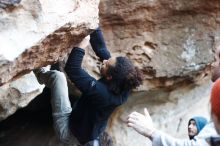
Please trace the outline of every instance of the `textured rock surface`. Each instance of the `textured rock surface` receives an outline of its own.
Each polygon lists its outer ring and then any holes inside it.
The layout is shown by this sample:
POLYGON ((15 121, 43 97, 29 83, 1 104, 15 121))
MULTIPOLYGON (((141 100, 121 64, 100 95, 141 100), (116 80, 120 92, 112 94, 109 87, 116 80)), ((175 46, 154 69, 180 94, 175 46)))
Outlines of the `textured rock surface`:
POLYGON ((170 1, 158 0, 140 0, 136 1, 124 0, 114 0, 110 1, 106 0, 102 0, 100 6, 100 21, 105 29, 105 37, 108 41, 108 45, 114 52, 126 55, 135 61, 146 73, 146 79, 151 82, 146 82, 147 87, 151 89, 150 83, 153 83, 152 87, 168 87, 187 80, 193 82, 200 72, 205 69, 207 64, 211 62, 213 58, 211 54, 213 48, 217 45, 219 45, 220 33, 220 10, 220 4, 218 0, 197 0, 193 1, 187 0, 170 1))
MULTIPOLYGON (((34 97, 40 93, 39 86, 34 76, 30 74, 24 77, 21 76, 28 73, 35 68, 37 68, 51 64, 63 59, 67 55, 71 48, 79 42, 94 29, 98 26, 98 8, 99 0, 94 0, 90 1, 84 0, 59 0, 55 1, 49 0, 50 1, 32 0, 23 0, 17 3, 0 10, 0 86, 0 120, 1 120, 14 113, 18 109, 27 105, 34 97)), ((7 1, 1 1, 2 3, 7 1)), ((11 0, 6 2, 12 2, 11 0)))
POLYGON ((18 109, 22 108, 28 105, 29 102, 33 99, 40 93, 41 93, 44 86, 42 85, 40 86, 33 74, 28 74, 17 80, 16 81, 9 83, 11 84, 6 84, 0 88, 0 121, 13 114, 18 109))
POLYGON ((62 58, 67 54, 69 48, 78 43, 96 27, 98 26, 98 8, 99 0, 94 0, 90 1, 84 0, 68 0, 64 1, 60 0, 55 1, 27 0, 23 0, 19 5, 5 10, 0 10, 0 54, 1 58, 0 65, 1 70, 0 73, 0 85, 16 77, 24 74, 35 68, 53 63, 62 58))

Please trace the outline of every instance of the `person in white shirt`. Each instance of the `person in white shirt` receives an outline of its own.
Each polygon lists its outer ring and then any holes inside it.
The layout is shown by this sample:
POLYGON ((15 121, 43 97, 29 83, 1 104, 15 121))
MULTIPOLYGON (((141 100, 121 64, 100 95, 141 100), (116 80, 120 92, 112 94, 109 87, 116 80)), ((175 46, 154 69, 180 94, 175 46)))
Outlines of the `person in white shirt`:
POLYGON ((211 70, 212 76, 211 81, 215 82, 212 89, 211 94, 211 115, 213 122, 208 123, 201 131, 200 133, 191 140, 185 139, 178 139, 171 136, 156 129, 153 125, 152 119, 151 118, 147 110, 147 108, 144 109, 144 115, 140 113, 136 112, 132 112, 129 116, 128 114, 127 123, 128 127, 130 127, 142 135, 152 140, 152 146, 220 146, 220 92, 220 79, 218 79, 220 76, 220 45, 215 51, 215 59, 211 66, 211 70))

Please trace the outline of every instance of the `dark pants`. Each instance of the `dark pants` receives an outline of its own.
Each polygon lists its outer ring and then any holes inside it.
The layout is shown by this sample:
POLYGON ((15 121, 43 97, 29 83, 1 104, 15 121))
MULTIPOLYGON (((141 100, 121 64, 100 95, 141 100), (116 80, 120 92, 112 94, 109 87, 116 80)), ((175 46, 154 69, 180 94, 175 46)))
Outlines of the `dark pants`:
POLYGON ((212 146, 220 146, 220 137, 211 137, 210 141, 211 145, 212 146))

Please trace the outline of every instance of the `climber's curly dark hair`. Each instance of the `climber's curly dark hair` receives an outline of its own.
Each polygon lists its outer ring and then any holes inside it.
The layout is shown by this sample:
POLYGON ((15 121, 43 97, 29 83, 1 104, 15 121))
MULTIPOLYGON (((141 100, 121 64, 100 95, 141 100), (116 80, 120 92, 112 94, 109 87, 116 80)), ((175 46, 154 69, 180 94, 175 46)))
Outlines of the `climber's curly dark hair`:
POLYGON ((127 57, 123 57, 119 56, 121 57, 116 57, 116 62, 114 66, 109 66, 107 73, 109 75, 113 78, 112 79, 110 82, 110 89, 113 93, 118 94, 122 93, 124 91, 128 91, 137 87, 142 84, 143 80, 143 74, 141 70, 134 66, 132 62, 127 57))

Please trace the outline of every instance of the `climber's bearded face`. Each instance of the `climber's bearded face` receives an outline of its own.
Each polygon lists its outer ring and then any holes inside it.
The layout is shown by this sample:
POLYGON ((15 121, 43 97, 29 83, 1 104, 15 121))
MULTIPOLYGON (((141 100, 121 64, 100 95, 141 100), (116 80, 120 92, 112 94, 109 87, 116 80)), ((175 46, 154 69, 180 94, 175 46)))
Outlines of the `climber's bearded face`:
POLYGON ((111 75, 109 75, 109 71, 108 73, 110 67, 114 67, 116 63, 116 58, 112 57, 111 58, 107 60, 103 60, 100 70, 101 74, 101 76, 106 78, 108 80, 112 79, 111 75))

